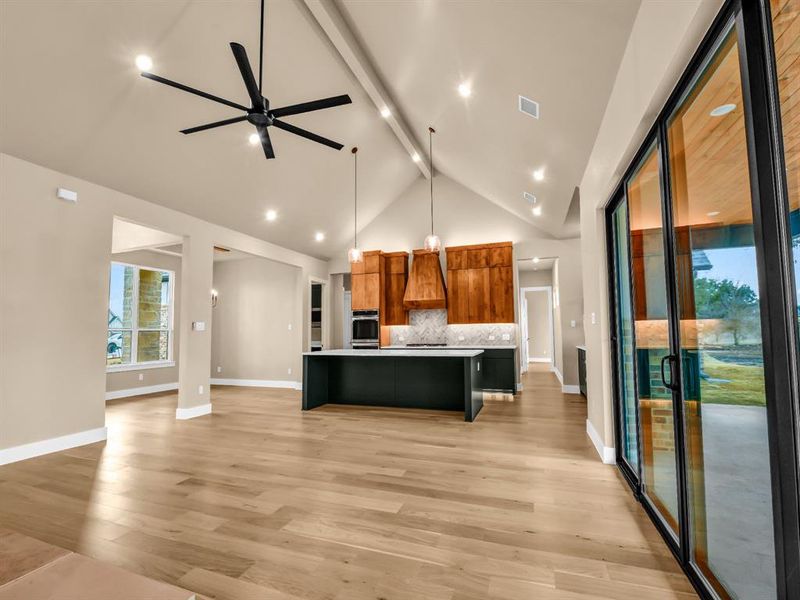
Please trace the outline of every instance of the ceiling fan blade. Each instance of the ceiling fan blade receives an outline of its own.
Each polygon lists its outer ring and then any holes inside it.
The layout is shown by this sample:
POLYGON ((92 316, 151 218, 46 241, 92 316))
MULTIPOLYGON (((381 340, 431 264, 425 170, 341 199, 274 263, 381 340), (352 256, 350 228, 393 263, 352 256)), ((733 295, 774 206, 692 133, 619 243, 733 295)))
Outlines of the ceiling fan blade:
POLYGON ((179 131, 183 134, 189 134, 207 130, 210 129, 235 123, 243 121, 247 119, 246 115, 206 124, 186 129, 179 131))
POLYGON ((199 96, 243 111, 248 111, 248 108, 228 100, 213 95, 164 78, 148 72, 142 72, 141 76, 155 81, 199 96))
POLYGON ((267 159, 271 159, 275 158, 275 156, 270 137, 268 130, 266 126, 259 126, 257 128, 261 141, 264 152, 267 159))
POLYGON ((240 71, 251 100, 252 105, 254 109, 264 109, 264 100, 260 92, 252 71, 245 49, 242 45, 234 42, 229 43, 240 71))
POLYGON ((351 103, 352 101, 348 94, 336 96, 280 108, 270 111, 273 116, 278 118, 282 117, 325 109, 351 103))
POLYGON ((286 131, 305 138, 341 151, 343 145, 303 129, 282 121, 276 119, 272 121, 274 126, 286 131))

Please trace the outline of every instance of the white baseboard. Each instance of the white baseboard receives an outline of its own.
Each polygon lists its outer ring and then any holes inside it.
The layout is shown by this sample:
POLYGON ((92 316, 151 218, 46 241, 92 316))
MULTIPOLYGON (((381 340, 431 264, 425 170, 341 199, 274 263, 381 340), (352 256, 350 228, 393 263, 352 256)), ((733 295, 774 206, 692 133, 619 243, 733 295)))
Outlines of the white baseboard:
POLYGON ((551 367, 551 369, 554 373, 558 379, 559 383, 563 385, 563 378, 562 374, 558 368, 553 364, 551 367))
POLYGON ((550 358, 529 358, 528 362, 531 363, 550 363, 552 362, 550 358))
POLYGON ((88 430, 8 448, 0 450, 0 465, 8 464, 47 454, 102 441, 107 440, 107 427, 102 427, 88 430))
POLYGON ((562 393, 567 394, 580 394, 580 389, 578 385, 563 385, 562 383, 562 393))
POLYGON ((206 415, 212 413, 212 407, 211 402, 203 405, 187 408, 176 408, 176 419, 181 420, 186 420, 206 415))
POLYGON ((615 464, 616 462, 615 448, 613 447, 604 446, 598 433, 589 419, 586 419, 586 430, 588 435, 600 457, 603 463, 608 464, 615 464))
POLYGON ((523 384, 521 383, 516 383, 516 391, 519 392, 523 391, 523 384))
POLYGON ((148 394, 176 390, 178 389, 178 382, 173 382, 171 383, 161 384, 131 388, 107 392, 105 394, 105 400, 107 401, 122 398, 148 394))
POLYGON ((212 385, 224 385, 235 386, 254 387, 277 388, 281 388, 301 390, 302 386, 301 382, 288 380, 262 380, 240 379, 233 379, 213 378, 209 380, 212 385))

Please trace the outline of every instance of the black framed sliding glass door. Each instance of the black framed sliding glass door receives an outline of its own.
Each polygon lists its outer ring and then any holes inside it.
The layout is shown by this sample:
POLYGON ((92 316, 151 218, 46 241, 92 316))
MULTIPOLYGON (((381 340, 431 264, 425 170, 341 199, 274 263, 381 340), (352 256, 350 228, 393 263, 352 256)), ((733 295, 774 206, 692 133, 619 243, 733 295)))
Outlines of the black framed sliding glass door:
POLYGON ((728 1, 626 173, 607 210, 618 463, 703 598, 779 599, 800 598, 800 500, 798 342, 798 298, 800 291, 800 175, 800 0, 728 1))
POLYGON ((776 593, 772 503, 758 268, 756 256, 748 150, 736 25, 732 21, 666 122, 676 291, 679 314, 680 374, 685 436, 690 560, 722 598, 774 598, 776 593))

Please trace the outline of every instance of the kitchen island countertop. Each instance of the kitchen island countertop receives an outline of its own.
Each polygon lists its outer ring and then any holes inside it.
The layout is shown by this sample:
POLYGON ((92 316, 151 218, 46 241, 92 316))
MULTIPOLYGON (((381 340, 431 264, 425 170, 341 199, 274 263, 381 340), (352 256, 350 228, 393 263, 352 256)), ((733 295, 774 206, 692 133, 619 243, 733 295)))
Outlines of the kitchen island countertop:
POLYGON ((328 356, 379 357, 395 358, 400 356, 419 357, 427 358, 436 357, 470 358, 480 355, 483 351, 482 349, 470 348, 441 348, 437 349, 431 348, 412 348, 396 347, 389 350, 373 349, 344 349, 313 352, 304 352, 303 356, 322 357, 328 356))

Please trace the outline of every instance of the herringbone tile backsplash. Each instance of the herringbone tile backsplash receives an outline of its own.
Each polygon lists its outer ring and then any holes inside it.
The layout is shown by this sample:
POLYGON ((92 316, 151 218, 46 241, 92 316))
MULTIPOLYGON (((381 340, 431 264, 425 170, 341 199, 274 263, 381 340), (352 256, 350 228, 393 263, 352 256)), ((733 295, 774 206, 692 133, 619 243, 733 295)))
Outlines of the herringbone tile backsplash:
POLYGON ((515 345, 517 338, 517 324, 491 324, 447 325, 447 312, 444 308, 436 310, 413 310, 409 312, 409 326, 391 326, 391 345, 421 344, 474 345, 479 346, 502 345, 515 345), (503 339, 503 335, 508 335, 509 339, 503 339))

